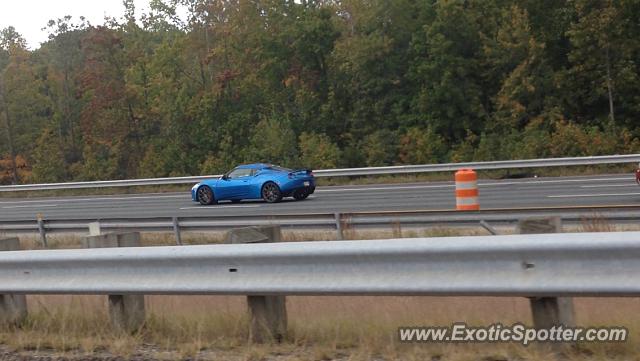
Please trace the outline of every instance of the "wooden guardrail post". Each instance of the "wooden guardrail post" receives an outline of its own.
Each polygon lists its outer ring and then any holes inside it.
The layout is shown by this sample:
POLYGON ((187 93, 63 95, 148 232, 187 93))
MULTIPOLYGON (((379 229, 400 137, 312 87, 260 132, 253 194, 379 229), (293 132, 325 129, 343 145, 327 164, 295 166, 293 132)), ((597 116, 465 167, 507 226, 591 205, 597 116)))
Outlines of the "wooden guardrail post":
MULTIPOLYGON (((574 310, 572 298, 568 297, 532 297, 530 299, 534 328, 550 328, 555 325, 575 326, 574 310)), ((562 229, 560 217, 548 217, 544 218, 529 218, 520 220, 518 224, 518 233, 523 234, 554 233, 560 233, 562 229)))
MULTIPOLYGON (((108 305, 111 322, 115 329, 129 333, 140 330, 144 324, 145 318, 145 308, 144 295, 108 295, 108 305)), ((85 248, 103 248, 126 247, 140 247, 140 232, 128 233, 96 235, 87 236, 84 240, 84 244, 85 248)))
MULTIPOLYGON (((248 295, 247 298, 250 320, 249 341, 253 343, 262 343, 270 341, 280 342, 286 337, 287 326, 286 300, 285 296, 248 295)), ((280 226, 275 225, 273 226, 267 226, 240 228, 229 231, 226 236, 226 243, 234 244, 249 243, 268 243, 281 241, 281 231, 280 226)))
MULTIPOLYGON (((27 304, 25 295, 13 294, 0 294, 0 322, 4 324, 14 324, 14 325, 22 323, 27 316, 27 304)), ((15 251, 20 250, 20 243, 18 238, 0 239, 0 251, 15 251)))

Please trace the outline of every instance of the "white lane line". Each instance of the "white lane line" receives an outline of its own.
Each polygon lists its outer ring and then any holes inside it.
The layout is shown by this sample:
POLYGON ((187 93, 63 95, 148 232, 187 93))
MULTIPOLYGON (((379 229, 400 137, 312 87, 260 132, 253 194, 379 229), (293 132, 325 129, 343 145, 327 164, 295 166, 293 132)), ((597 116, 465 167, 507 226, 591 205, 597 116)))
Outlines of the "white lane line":
POLYGON ((534 180, 530 181, 510 182, 481 183, 478 185, 485 186, 513 185, 526 184, 536 184, 559 183, 587 182, 596 181, 618 181, 622 180, 627 181, 633 181, 635 182, 634 178, 600 178, 598 179, 578 179, 556 180, 534 180))
POLYGON ((52 207, 56 207, 59 205, 53 204, 46 204, 44 205, 30 205, 14 206, 10 206, 2 207, 2 209, 7 209, 26 208, 35 208, 52 207))
POLYGON ((182 210, 197 209, 204 210, 223 210, 229 208, 256 208, 261 206, 259 205, 221 205, 219 206, 205 206, 187 207, 183 207, 179 209, 182 210))
POLYGON ((615 185, 584 185, 579 187, 584 188, 600 188, 619 187, 638 187, 638 185, 636 184, 617 184, 615 185))
POLYGON ((565 198, 584 197, 596 197, 617 196, 623 196, 636 195, 640 195, 640 193, 610 193, 606 194, 588 194, 566 195, 550 195, 545 197, 550 198, 565 198))
MULTIPOLYGON (((452 188, 456 186, 453 184, 446 184, 444 185, 427 185, 405 186, 368 187, 348 188, 329 189, 323 188, 316 189, 316 192, 342 192, 365 191, 392 190, 415 189, 423 189, 452 188)), ((521 181, 486 183, 478 183, 479 187, 488 186, 521 185, 542 185, 550 183, 584 182, 597 181, 617 181, 624 180, 626 181, 633 180, 633 178, 609 178, 605 179, 599 178, 597 179, 581 179, 559 180, 543 180, 521 181)))
POLYGON ((411 189, 416 189, 439 188, 451 188, 455 185, 451 184, 449 185, 432 185, 416 186, 382 187, 353 188, 329 189, 323 189, 321 188, 315 191, 316 193, 321 192, 336 192, 359 191, 385 190, 411 189))
POLYGON ((10 201, 0 202, 0 205, 9 204, 27 204, 40 203, 50 201, 58 203, 71 203, 76 202, 97 201, 124 200, 154 199, 175 198, 179 198, 190 199, 190 196, 187 194, 182 194, 180 195, 168 195, 160 196, 162 195, 146 196, 118 197, 85 198, 67 199, 46 199, 23 201, 10 201))

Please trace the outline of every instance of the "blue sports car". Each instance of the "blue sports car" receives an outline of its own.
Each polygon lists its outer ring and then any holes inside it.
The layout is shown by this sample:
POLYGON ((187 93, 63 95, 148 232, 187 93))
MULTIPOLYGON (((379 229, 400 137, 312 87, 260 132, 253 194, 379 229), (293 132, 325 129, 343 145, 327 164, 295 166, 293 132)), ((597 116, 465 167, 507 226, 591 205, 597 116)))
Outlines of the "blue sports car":
POLYGON ((312 171, 307 169, 293 170, 269 164, 258 163, 238 166, 218 179, 205 180, 195 185, 191 190, 192 200, 204 205, 214 204, 223 200, 229 200, 235 203, 245 199, 262 199, 270 203, 280 202, 282 198, 291 196, 297 200, 304 200, 315 191, 315 179, 312 171))

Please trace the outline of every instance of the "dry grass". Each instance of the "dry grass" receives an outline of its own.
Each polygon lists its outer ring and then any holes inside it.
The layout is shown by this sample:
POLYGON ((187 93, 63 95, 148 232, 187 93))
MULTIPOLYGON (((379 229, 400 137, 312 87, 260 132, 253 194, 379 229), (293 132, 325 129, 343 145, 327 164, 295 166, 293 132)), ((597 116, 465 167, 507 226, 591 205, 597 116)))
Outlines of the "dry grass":
POLYGON ((583 218, 581 221, 581 226, 580 228, 582 232, 614 232, 617 230, 616 226, 612 224, 608 219, 597 213, 594 213, 592 216, 583 218))
MULTIPOLYGON (((343 238, 348 240, 369 239, 379 239, 425 237, 459 236, 466 235, 482 235, 487 233, 478 227, 464 227, 454 228, 439 226, 416 228, 407 228, 403 229, 399 223, 390 224, 389 229, 369 229, 357 230, 351 226, 348 220, 343 220, 343 238)), ((282 240, 286 242, 317 241, 331 241, 336 240, 336 231, 314 230, 307 231, 291 230, 282 230, 282 240)), ((224 243, 226 231, 200 233, 192 232, 183 232, 182 241, 184 245, 213 244, 219 244, 224 243)), ((81 248, 83 243, 83 236, 75 234, 55 234, 47 236, 48 249, 68 249, 81 248)), ((141 234, 141 240, 142 246, 176 246, 175 236, 171 233, 150 232, 141 234)), ((26 250, 35 249, 44 249, 38 235, 20 235, 21 248, 26 250)), ((0 234, 0 239, 14 236, 0 234)))
MULTIPOLYGON (((83 243, 84 236, 76 234, 56 234, 47 236, 47 241, 48 249, 68 249, 81 248, 83 243)), ((184 232, 182 235, 182 241, 184 245, 210 244, 216 244, 223 243, 225 236, 225 231, 215 232, 200 233, 184 232)), ((160 233, 151 232, 147 233, 141 233, 141 242, 142 246, 176 246, 176 241, 173 233, 160 233)), ((43 249, 39 236, 33 235, 20 235, 21 249, 43 249)), ((14 236, 0 234, 0 239, 5 238, 14 236)))
MULTIPOLYGON (((147 323, 143 331, 135 335, 124 335, 112 331, 107 318, 105 297, 91 296, 29 296, 31 314, 27 323, 20 329, 0 329, 0 342, 13 350, 38 354, 53 353, 64 355, 89 355, 103 353, 127 358, 142 353, 170 359, 187 358, 257 360, 271 359, 324 360, 420 360, 437 358, 444 360, 547 360, 558 359, 545 345, 521 346, 513 344, 402 344, 397 341, 397 326, 449 325, 453 322, 463 321, 477 326, 495 323, 531 322, 528 301, 523 298, 454 297, 288 297, 289 337, 282 345, 247 345, 246 305, 243 297, 213 296, 147 296, 147 323)), ((606 299, 585 298, 576 300, 577 323, 584 326, 619 325, 630 328, 632 340, 623 344, 583 344, 563 357, 570 360, 634 359, 638 353, 638 328, 640 300, 614 298, 606 299)))

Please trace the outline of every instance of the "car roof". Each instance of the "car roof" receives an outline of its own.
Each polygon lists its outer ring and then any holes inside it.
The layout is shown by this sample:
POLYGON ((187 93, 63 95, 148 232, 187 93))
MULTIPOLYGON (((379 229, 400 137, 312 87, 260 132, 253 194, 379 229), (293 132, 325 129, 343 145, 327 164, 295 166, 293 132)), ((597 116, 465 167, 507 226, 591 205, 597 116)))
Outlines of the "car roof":
POLYGON ((254 163, 252 164, 248 164, 240 165, 235 169, 262 169, 267 168, 272 166, 270 164, 260 163, 254 163))

